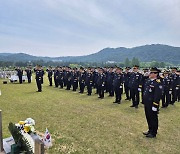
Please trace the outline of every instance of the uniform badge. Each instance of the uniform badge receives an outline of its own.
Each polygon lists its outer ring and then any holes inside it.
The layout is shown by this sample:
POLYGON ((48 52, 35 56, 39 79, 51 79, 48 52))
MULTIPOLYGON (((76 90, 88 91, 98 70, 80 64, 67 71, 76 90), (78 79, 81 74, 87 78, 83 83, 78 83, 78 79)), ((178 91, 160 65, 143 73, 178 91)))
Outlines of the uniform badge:
POLYGON ((155 80, 159 83, 160 83, 160 79, 155 80))
POLYGON ((160 85, 159 88, 162 89, 162 85, 160 85))

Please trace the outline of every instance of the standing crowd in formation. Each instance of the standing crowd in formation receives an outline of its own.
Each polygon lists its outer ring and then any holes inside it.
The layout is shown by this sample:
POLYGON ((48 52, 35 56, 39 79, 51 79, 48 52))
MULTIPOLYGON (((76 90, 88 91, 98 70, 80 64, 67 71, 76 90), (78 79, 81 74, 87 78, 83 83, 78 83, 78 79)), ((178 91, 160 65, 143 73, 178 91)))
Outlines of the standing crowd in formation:
MULTIPOLYGON (((99 68, 101 67, 95 68, 90 67, 86 68, 82 67, 78 69, 77 68, 63 67, 59 66, 55 68, 50 67, 46 70, 48 75, 49 86, 53 86, 53 81, 56 88, 60 88, 63 89, 64 87, 68 90, 77 91, 79 86, 79 93, 84 93, 87 87, 87 95, 90 96, 92 95, 92 88, 96 89, 96 93, 99 97, 97 98, 104 99, 104 93, 109 93, 109 97, 115 97, 114 103, 120 104, 121 102, 123 91, 125 92, 126 98, 125 100, 132 101, 132 105, 129 107, 133 107, 137 109, 140 103, 144 104, 145 112, 149 130, 147 132, 143 132, 144 135, 149 138, 155 138, 157 133, 158 127, 158 113, 160 104, 160 100, 162 100, 162 108, 167 108, 169 104, 174 105, 175 101, 180 101, 180 72, 177 67, 172 67, 171 70, 165 70, 162 72, 157 68, 155 67, 148 69, 139 70, 139 66, 135 65, 133 68, 127 67, 123 71, 123 68, 117 67, 99 68)), ((37 65, 34 69, 36 76, 36 80, 38 91, 36 92, 42 92, 43 77, 45 73, 41 66, 37 65)), ((31 83, 31 79, 32 71, 29 66, 25 71, 26 71, 28 82, 31 83)), ((23 72, 19 67, 17 70, 19 78, 19 82, 22 83, 22 76, 23 72)))

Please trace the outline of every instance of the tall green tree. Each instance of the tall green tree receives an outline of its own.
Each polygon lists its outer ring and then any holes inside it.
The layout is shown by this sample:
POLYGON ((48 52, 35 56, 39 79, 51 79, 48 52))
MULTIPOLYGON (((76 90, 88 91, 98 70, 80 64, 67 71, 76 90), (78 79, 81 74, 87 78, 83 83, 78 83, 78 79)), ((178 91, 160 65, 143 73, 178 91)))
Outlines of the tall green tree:
POLYGON ((130 67, 131 65, 131 61, 127 58, 126 57, 124 64, 125 67, 130 67))
POLYGON ((131 64, 132 66, 137 65, 139 66, 140 64, 139 59, 134 57, 133 58, 131 64))
POLYGON ((165 68, 165 63, 164 62, 160 62, 159 65, 160 68, 165 68))

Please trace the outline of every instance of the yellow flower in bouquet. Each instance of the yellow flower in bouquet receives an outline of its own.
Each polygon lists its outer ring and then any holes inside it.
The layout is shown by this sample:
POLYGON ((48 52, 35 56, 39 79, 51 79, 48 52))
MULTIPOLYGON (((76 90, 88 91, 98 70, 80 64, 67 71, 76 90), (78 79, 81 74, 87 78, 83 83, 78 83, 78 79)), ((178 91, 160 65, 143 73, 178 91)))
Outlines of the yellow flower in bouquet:
POLYGON ((30 124, 25 124, 24 129, 24 130, 26 133, 35 132, 35 130, 34 126, 33 126, 30 124))
POLYGON ((25 123, 25 121, 19 121, 18 124, 20 125, 24 125, 25 123))
POLYGON ((26 124, 24 127, 24 131, 27 133, 31 130, 30 127, 30 125, 26 124))

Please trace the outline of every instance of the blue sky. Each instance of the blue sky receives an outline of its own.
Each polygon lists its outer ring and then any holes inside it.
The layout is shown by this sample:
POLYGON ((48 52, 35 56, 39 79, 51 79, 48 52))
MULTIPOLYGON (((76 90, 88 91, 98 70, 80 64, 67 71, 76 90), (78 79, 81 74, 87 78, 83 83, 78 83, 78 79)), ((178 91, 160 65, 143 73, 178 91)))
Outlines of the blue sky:
POLYGON ((51 57, 59 56, 84 55, 96 52, 107 47, 133 47, 147 44, 160 43, 176 46, 180 46, 180 0, 0 0, 0 52, 22 52, 34 55, 43 56, 53 56, 51 57))

